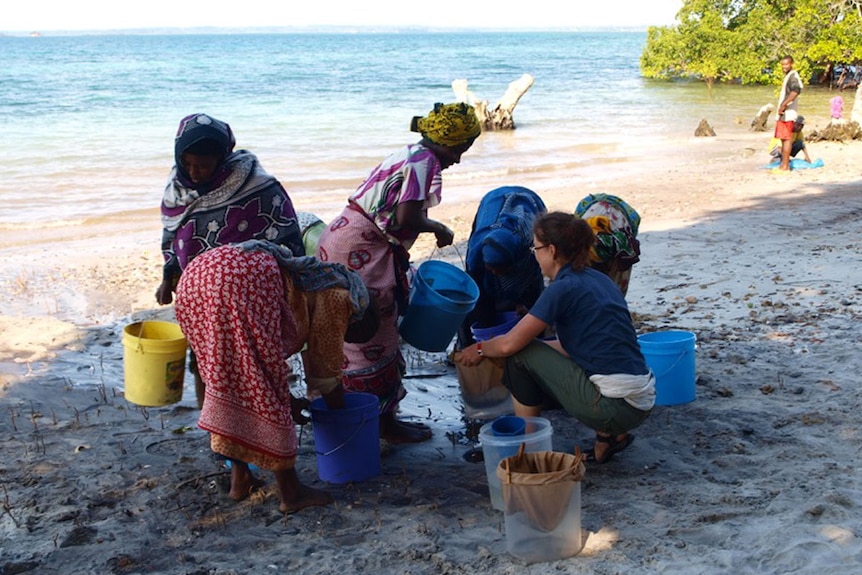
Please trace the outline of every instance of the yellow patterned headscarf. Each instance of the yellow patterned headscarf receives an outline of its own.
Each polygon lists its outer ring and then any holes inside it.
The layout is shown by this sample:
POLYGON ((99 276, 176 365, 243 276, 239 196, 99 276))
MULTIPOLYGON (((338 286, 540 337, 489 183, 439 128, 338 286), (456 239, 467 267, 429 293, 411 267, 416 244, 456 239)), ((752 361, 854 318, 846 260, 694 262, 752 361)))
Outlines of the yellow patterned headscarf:
MULTIPOLYGON (((597 244, 599 244, 598 238, 600 237, 600 234, 612 234, 613 231, 609 217, 603 216, 594 216, 586 219, 597 238, 597 244)), ((594 263, 601 263, 606 261, 607 253, 603 256, 598 253, 597 247, 594 243, 590 250, 590 260, 594 263)))
POLYGON ((437 103, 432 111, 425 117, 414 117, 411 126, 411 130, 419 133, 425 138, 436 144, 451 147, 455 147, 472 141, 480 135, 481 127, 473 107, 465 103, 457 103, 447 104, 437 103))

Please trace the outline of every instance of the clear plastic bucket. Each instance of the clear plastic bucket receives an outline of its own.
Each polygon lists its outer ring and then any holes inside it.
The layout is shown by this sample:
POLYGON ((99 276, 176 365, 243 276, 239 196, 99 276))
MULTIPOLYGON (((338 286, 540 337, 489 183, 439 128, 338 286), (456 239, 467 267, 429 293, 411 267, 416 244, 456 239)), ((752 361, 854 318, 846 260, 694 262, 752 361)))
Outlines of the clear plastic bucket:
POLYGON ((493 507, 500 510, 504 510, 500 481, 496 474, 496 470, 499 463, 503 459, 517 454, 521 443, 525 443, 525 452, 552 451, 552 441, 553 429, 549 420, 539 417, 524 417, 526 425, 524 434, 515 436, 495 436, 492 427, 493 421, 483 425, 479 432, 479 436, 482 446, 491 503, 493 507))
POLYGON ((528 563, 560 560, 580 553, 583 541, 581 530, 581 484, 585 469, 580 457, 571 454, 552 452, 535 452, 509 458, 501 462, 495 472, 502 485, 507 545, 508 553, 528 563))

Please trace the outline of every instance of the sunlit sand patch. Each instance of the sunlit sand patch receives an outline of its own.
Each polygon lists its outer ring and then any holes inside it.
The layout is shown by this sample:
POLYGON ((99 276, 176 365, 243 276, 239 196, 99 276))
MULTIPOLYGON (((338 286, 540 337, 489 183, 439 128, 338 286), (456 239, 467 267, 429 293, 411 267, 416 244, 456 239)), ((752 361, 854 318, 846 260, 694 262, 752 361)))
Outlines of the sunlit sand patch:
POLYGON ((582 536, 585 540, 583 548, 579 555, 589 556, 597 554, 612 548, 619 538, 619 531, 608 528, 602 528, 597 532, 583 531, 582 536))
POLYGON ((79 343, 80 337, 80 330, 73 324, 50 317, 36 317, 20 318, 5 316, 0 316, 0 333, 5 334, 0 340, 0 361, 13 361, 19 363, 38 361, 52 357, 56 351, 72 347, 79 343))

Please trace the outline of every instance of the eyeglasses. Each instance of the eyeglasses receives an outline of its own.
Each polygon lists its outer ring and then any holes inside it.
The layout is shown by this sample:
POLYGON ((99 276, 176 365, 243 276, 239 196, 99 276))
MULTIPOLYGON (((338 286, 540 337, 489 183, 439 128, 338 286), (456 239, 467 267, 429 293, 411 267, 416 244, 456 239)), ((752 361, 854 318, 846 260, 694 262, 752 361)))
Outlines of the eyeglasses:
POLYGON ((550 245, 543 245, 541 246, 531 246, 530 248, 530 252, 534 255, 535 255, 537 251, 547 248, 550 245))

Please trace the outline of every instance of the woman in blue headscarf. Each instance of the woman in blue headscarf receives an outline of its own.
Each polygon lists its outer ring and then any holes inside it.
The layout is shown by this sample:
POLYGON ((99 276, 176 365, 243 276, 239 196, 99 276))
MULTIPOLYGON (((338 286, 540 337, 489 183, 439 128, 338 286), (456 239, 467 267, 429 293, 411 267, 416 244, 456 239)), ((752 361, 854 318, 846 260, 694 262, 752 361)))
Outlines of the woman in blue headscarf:
POLYGON ((468 244, 466 260, 467 271, 479 287, 480 295, 476 306, 466 319, 459 333, 460 346, 464 347, 475 342, 470 327, 475 322, 480 327, 492 327, 498 323, 498 314, 506 312, 518 312, 521 316, 533 305, 541 293, 544 285, 541 269, 529 250, 533 243, 532 227, 537 215, 546 212, 545 204, 539 196, 531 190, 520 186, 505 186, 490 191, 482 199, 477 210, 468 244))

